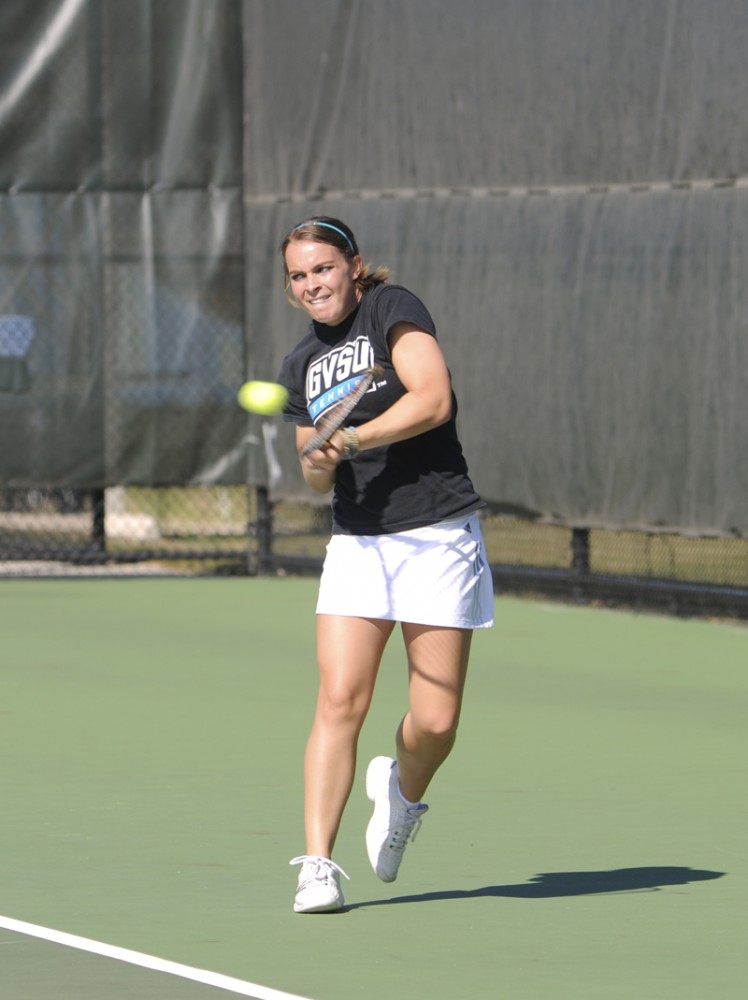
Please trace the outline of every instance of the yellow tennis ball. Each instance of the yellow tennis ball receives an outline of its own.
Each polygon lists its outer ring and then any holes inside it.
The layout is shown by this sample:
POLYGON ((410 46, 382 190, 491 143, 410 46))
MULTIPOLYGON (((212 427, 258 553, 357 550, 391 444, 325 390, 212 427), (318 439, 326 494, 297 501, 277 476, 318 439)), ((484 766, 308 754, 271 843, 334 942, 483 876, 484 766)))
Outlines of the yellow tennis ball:
POLYGON ((250 381, 243 384, 239 390, 237 398, 240 405, 245 409, 254 413, 265 415, 271 415, 279 413, 284 409, 289 395, 285 387, 276 383, 260 381, 250 381))

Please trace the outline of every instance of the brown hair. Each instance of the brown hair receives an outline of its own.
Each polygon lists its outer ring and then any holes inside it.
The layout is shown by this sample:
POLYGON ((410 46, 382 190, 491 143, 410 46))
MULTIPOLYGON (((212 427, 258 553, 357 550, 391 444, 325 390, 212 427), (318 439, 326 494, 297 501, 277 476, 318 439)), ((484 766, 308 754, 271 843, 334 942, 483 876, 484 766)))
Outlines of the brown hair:
MULTIPOLYGON (((351 229, 338 218, 324 216, 315 216, 291 228, 284 239, 279 249, 284 263, 284 284, 286 296, 294 307, 298 305, 290 290, 289 283, 290 277, 285 259, 286 250, 291 242, 311 241, 328 244, 334 247, 347 258, 352 259, 360 256, 356 239, 351 229)), ((388 280, 390 272, 386 266, 373 267, 369 264, 363 265, 361 272, 355 280, 355 284, 361 293, 388 280)))

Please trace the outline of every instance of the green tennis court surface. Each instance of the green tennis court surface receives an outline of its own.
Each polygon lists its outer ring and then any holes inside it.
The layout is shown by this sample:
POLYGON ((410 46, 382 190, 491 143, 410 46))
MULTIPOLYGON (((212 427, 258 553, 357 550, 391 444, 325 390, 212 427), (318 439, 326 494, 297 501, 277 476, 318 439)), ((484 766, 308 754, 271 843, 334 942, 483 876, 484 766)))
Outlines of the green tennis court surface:
POLYGON ((362 778, 369 756, 390 751, 405 692, 400 641, 394 636, 361 742, 360 772, 335 855, 350 876, 342 915, 299 916, 290 909, 297 871, 287 861, 301 851, 301 759, 316 688, 313 634, 314 580, 0 581, 0 719, 3 790, 0 818, 0 994, 8 1000, 116 1000, 133 997, 205 1000, 231 995, 230 981, 247 996, 288 995, 323 1000, 429 997, 678 1000, 743 998, 748 980, 745 952, 748 628, 724 622, 686 621, 498 598, 496 630, 476 636, 459 744, 429 790, 430 811, 394 885, 380 884, 369 870, 362 838, 369 811, 362 778), (152 969, 18 932, 14 920, 163 961, 152 969), (180 976, 178 967, 209 973, 206 983, 180 976))

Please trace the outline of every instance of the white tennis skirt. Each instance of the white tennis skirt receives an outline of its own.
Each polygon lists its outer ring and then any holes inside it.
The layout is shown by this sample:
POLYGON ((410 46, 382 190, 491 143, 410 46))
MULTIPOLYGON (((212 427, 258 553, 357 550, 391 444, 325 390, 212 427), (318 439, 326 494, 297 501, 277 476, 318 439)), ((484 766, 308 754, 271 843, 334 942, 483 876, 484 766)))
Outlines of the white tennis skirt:
POLYGON ((466 516, 403 532, 379 535, 333 535, 327 547, 318 596, 317 613, 383 619, 438 626, 475 629, 493 626, 494 592, 479 521, 475 513, 466 516))

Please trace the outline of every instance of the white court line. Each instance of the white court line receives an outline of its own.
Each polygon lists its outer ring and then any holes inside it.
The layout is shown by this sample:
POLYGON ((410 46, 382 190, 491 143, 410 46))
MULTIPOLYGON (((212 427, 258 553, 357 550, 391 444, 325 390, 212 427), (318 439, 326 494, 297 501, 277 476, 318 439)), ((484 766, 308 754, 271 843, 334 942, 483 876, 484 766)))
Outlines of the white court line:
POLYGON ((257 1000, 309 1000, 295 994, 291 994, 206 970, 199 969, 149 955, 7 917, 0 915, 0 928, 126 963, 190 980, 257 1000))

